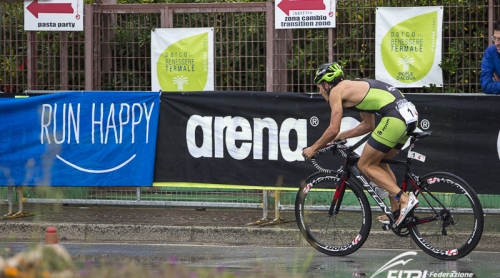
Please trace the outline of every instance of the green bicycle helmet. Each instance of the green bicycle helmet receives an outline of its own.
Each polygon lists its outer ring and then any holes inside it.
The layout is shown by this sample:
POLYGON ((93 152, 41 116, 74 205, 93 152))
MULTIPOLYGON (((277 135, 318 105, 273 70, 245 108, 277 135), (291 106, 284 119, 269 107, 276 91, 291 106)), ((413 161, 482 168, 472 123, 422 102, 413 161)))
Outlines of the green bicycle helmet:
POLYGON ((321 65, 317 70, 315 76, 314 81, 316 84, 320 84, 322 82, 326 82, 334 85, 335 87, 340 81, 344 80, 344 75, 343 71, 341 67, 338 63, 334 62, 335 63, 330 63, 321 65))

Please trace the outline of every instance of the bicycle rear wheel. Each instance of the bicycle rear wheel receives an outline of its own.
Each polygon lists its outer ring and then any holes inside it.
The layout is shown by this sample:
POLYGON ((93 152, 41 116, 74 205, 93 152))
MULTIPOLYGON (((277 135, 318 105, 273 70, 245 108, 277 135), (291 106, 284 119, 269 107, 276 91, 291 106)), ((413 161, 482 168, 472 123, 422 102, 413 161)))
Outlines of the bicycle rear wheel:
POLYGON ((434 257, 445 260, 455 260, 465 256, 475 249, 482 235, 484 222, 482 206, 475 192, 464 180, 457 176, 449 173, 441 172, 436 172, 425 175, 420 178, 421 182, 422 193, 415 190, 414 193, 418 198, 419 202, 419 206, 414 210, 413 215, 421 219, 434 216, 440 219, 408 228, 415 243, 425 252, 434 257))
POLYGON ((346 190, 341 202, 338 214, 329 217, 328 212, 333 198, 335 186, 338 178, 334 175, 318 173, 308 178, 305 184, 299 191, 296 198, 295 209, 296 220, 302 234, 309 244, 322 253, 333 256, 343 256, 353 253, 363 245, 367 238, 371 227, 371 210, 367 198, 363 191, 358 187, 346 182, 346 190))

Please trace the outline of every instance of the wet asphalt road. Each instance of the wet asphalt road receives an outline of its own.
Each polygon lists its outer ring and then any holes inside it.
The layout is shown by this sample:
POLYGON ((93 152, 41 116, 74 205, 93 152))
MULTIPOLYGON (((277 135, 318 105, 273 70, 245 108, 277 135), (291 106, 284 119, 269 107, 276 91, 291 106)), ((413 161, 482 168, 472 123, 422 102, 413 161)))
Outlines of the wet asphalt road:
MULTIPOLYGON (((80 265, 96 264, 107 262, 123 262, 132 260, 138 263, 152 265, 168 261, 174 258, 189 267, 221 267, 240 270, 250 270, 256 267, 260 267, 270 271, 275 271, 291 273, 301 273, 308 277, 351 277, 355 276, 378 277, 480 277, 500 277, 500 265, 498 261, 500 253, 492 252, 473 252, 467 256, 456 261, 444 261, 433 258, 421 251, 411 250, 405 250, 371 249, 363 248, 348 256, 342 257, 332 257, 321 254, 310 247, 277 247, 243 246, 186 245, 156 244, 111 244, 107 243, 97 244, 64 243, 63 245, 68 251, 76 262, 84 262, 80 265), (392 260, 395 265, 385 269, 380 269, 392 260), (404 265, 399 262, 406 261, 404 265)), ((14 243, 0 243, 2 249, 9 248, 12 252, 21 251, 29 245, 25 243, 14 243)))

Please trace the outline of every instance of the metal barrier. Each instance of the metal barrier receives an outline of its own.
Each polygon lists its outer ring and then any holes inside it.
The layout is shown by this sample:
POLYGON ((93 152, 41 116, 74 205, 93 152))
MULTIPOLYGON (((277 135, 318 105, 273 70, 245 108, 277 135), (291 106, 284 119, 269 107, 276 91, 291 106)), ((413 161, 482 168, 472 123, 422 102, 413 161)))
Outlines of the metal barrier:
POLYGON ((23 211, 23 204, 42 204, 46 203, 55 204, 98 205, 121 205, 144 206, 166 206, 234 208, 249 208, 262 209, 263 214, 262 218, 253 224, 258 224, 278 222, 283 221, 280 216, 279 211, 293 209, 292 202, 286 197, 287 205, 282 206, 279 200, 285 196, 290 197, 290 190, 293 190, 293 199, 296 189, 291 188, 285 192, 272 189, 273 194, 269 194, 269 190, 243 189, 235 189, 227 188, 220 190, 208 189, 201 187, 197 188, 173 187, 50 187, 17 187, 14 194, 14 186, 7 187, 0 187, 0 200, 8 205, 8 211, 5 216, 23 215, 30 216, 30 214, 23 211), (270 200, 274 199, 275 218, 268 217, 270 200), (19 206, 18 212, 14 212, 15 198, 19 206))
MULTIPOLYGON (((297 188, 280 188, 280 190, 264 189, 247 189, 224 187, 220 189, 197 187, 188 188, 184 187, 76 187, 17 187, 14 193, 14 187, 0 187, 0 200, 8 204, 9 212, 13 213, 14 200, 18 201, 19 211, 22 211, 22 203, 54 203, 88 205, 121 205, 144 206, 167 206, 237 208, 247 208, 262 209, 263 213, 262 221, 280 221, 280 211, 287 211, 294 210, 295 199, 297 188), (269 211, 274 211, 274 218, 269 216, 269 211)), ((500 195, 479 194, 483 207, 484 212, 490 214, 500 214, 500 195)), ((369 198, 372 210, 376 211, 380 209, 374 201, 369 198)))

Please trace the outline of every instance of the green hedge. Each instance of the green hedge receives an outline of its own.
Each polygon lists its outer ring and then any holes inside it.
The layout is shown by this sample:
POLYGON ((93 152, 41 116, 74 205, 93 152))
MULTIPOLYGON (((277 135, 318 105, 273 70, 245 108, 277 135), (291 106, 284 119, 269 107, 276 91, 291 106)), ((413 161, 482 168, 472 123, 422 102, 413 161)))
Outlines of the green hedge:
MULTIPOLYGON (((287 57, 287 67, 291 76, 292 92, 309 92, 317 90, 311 83, 313 71, 321 64, 328 61, 328 47, 333 48, 334 60, 343 63, 348 78, 362 77, 375 78, 375 7, 428 6, 444 6, 443 43, 443 57, 440 66, 443 70, 444 87, 431 86, 419 89, 404 89, 403 92, 462 93, 481 93, 479 78, 481 59, 485 48, 490 44, 488 30, 488 0, 421 0, 415 1, 377 0, 356 1, 350 0, 338 0, 334 45, 328 45, 328 29, 297 29, 292 31, 293 42, 291 51, 287 57)), ((216 30, 216 40, 223 38, 228 43, 216 44, 216 83, 219 90, 245 88, 262 91, 266 89, 266 76, 265 13, 243 13, 230 15, 221 13, 207 14, 174 14, 174 27, 188 27, 225 26, 216 30), (236 32, 227 32, 228 24, 247 26, 236 32), (243 51, 248 57, 239 57, 243 51), (249 23, 257 27, 251 29, 249 23)), ((122 19, 113 29, 113 36, 110 41, 116 70, 112 73, 103 73, 99 90, 150 90, 150 34, 147 30, 159 27, 159 14, 137 14, 122 19)), ((5 90, 6 86, 14 84, 18 91, 27 87, 27 72, 24 66, 27 55, 27 39, 23 19, 23 4, 3 3, 0 7, 1 21, 0 34, 5 40, 0 43, 0 82, 5 90)), ((37 32, 39 41, 38 48, 38 89, 59 90, 59 32, 37 32)), ((84 41, 83 32, 69 32, 70 54, 74 56, 70 61, 70 90, 84 90, 84 41)), ((211 3, 217 1, 194 0, 163 1, 151 0, 119 0, 118 3, 211 3)), ((500 4, 495 4, 495 18, 499 18, 500 4)), ((219 1, 226 2, 251 2, 247 1, 219 1)))

